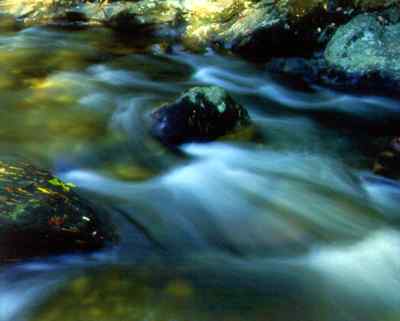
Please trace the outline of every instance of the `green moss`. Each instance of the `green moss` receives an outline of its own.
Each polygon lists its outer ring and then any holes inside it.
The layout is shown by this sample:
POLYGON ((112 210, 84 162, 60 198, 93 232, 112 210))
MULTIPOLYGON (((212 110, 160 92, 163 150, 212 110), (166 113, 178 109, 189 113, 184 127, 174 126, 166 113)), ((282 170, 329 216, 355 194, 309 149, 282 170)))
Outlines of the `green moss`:
POLYGON ((58 179, 58 178, 55 177, 48 181, 51 185, 55 186, 60 187, 64 190, 62 191, 69 192, 72 188, 77 187, 74 184, 70 183, 65 183, 58 179))

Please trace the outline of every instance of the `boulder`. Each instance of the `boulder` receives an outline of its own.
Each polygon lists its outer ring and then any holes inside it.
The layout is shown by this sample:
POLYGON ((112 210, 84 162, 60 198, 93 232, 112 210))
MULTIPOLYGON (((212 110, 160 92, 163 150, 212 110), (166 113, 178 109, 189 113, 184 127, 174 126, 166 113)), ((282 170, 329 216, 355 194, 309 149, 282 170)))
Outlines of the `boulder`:
POLYGON ((30 163, 15 157, 0 157, 0 263, 15 261, 27 258, 81 251, 97 250, 105 246, 107 242, 113 240, 112 227, 105 222, 85 200, 78 196, 73 185, 63 182, 49 172, 35 166, 30 163))
POLYGON ((348 12, 344 10, 337 11, 328 9, 326 0, 296 1, 279 0, 241 1, 236 0, 214 1, 202 1, 202 7, 194 1, 187 1, 193 5, 188 9, 190 14, 187 20, 187 27, 183 37, 183 42, 190 47, 195 47, 194 44, 206 46, 210 44, 217 48, 227 49, 247 58, 258 60, 265 60, 273 56, 309 55, 313 51, 321 46, 320 42, 325 29, 333 22, 340 22, 348 16, 348 12))
POLYGON ((366 13, 357 16, 348 23, 340 27, 329 42, 324 53, 324 57, 329 67, 345 75, 355 83, 364 82, 364 83, 373 82, 374 85, 381 86, 389 86, 393 87, 393 83, 398 83, 400 80, 400 44, 398 40, 400 39, 400 11, 398 7, 393 8, 382 12, 366 13), (382 79, 388 80, 386 82, 377 82, 382 79))
POLYGON ((246 109, 236 102, 224 89, 214 86, 206 87, 195 87, 185 92, 175 101, 162 106, 151 114, 151 135, 164 144, 168 146, 174 146, 188 142, 195 142, 210 141, 250 125, 250 118, 246 109))

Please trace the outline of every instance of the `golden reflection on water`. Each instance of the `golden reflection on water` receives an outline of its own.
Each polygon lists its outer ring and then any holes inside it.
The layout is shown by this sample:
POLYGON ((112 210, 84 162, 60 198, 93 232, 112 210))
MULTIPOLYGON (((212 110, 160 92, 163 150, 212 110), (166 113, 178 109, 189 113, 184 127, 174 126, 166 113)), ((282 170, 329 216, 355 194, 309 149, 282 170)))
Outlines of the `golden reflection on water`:
MULTIPOLYGON (((293 313, 293 309, 301 309, 289 297, 284 301, 280 294, 272 296, 263 296, 254 289, 244 289, 236 286, 219 284, 217 279, 213 280, 211 275, 207 282, 211 284, 205 287, 196 285, 196 281, 186 277, 180 268, 170 270, 151 267, 138 269, 110 268, 100 271, 92 271, 73 280, 35 312, 30 321, 56 321, 60 320, 69 321, 77 320, 88 321, 139 321, 143 320, 160 321, 172 320, 181 321, 187 320, 196 321, 228 321, 251 320, 255 321, 276 320, 286 320, 285 317, 293 313)), ((305 303, 302 312, 309 317, 310 312, 308 307, 305 303)))
POLYGON ((39 158, 45 160, 53 160, 63 153, 69 154, 84 150, 90 145, 110 140, 112 136, 108 128, 108 117, 114 106, 110 106, 108 111, 101 111, 83 106, 80 101, 89 95, 101 90, 95 82, 84 73, 85 69, 98 60, 98 52, 96 45, 106 40, 102 32, 63 33, 58 31, 54 33, 41 29, 27 29, 20 32, 0 35, 0 97, 1 101, 0 118, 0 142, 3 152, 17 153, 27 158, 39 158))

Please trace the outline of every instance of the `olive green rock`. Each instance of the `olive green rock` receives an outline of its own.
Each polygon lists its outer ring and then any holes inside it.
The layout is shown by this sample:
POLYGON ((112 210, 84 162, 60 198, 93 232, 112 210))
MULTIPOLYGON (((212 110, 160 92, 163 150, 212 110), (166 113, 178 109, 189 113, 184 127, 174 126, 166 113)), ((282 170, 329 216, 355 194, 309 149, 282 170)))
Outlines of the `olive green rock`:
POLYGON ((60 180, 47 171, 39 168, 26 161, 13 157, 0 157, 0 263, 15 261, 26 258, 80 251, 94 250, 103 247, 107 241, 112 240, 112 227, 106 225, 87 202, 77 195, 73 184, 65 183, 60 180))
POLYGON ((366 76, 375 75, 385 78, 389 78, 396 81, 400 81, 400 17, 400 11, 398 7, 378 13, 365 13, 357 16, 348 23, 338 29, 328 44, 324 54, 326 60, 330 66, 340 71, 362 77, 366 76))
POLYGON ((202 87, 193 87, 185 92, 172 103, 168 103, 155 110, 151 115, 151 125, 150 132, 152 136, 167 146, 174 146, 190 142, 202 142, 211 141, 228 134, 233 133, 250 126, 251 124, 250 116, 245 108, 234 100, 224 89, 217 86, 206 86, 202 87))

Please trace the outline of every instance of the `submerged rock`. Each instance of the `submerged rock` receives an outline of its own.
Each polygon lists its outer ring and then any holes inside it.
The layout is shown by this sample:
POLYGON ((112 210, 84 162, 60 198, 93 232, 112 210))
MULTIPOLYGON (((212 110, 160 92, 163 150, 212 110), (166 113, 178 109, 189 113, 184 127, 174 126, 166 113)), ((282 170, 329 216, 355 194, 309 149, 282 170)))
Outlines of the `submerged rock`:
POLYGON ((374 173, 388 178, 396 179, 400 179, 400 137, 392 138, 392 141, 386 146, 385 150, 380 153, 375 161, 373 168, 374 173))
POLYGON ((345 25, 338 29, 328 44, 324 54, 325 59, 329 66, 339 72, 344 74, 355 83, 372 81, 376 86, 393 86, 393 82, 398 84, 400 80, 400 62, 398 58, 400 57, 400 11, 398 7, 379 13, 368 13, 360 14, 345 25), (378 79, 385 79, 389 82, 379 84, 378 79))
POLYGON ((184 280, 162 270, 150 266, 147 270, 135 268, 132 270, 120 268, 109 268, 102 271, 91 271, 91 273, 74 279, 40 307, 33 316, 32 320, 53 321, 62 319, 68 321, 76 320, 77 314, 80 320, 90 321, 99 320, 115 321, 160 320, 198 320, 199 309, 194 305, 194 291, 190 282, 184 280))
POLYGON ((242 320, 265 321, 265 315, 273 316, 272 320, 291 320, 296 313, 301 313, 304 321, 317 320, 321 315, 321 311, 315 312, 310 300, 310 280, 321 279, 315 271, 311 273, 306 269, 292 269, 285 266, 282 271, 270 269, 264 265, 260 268, 243 264, 239 265, 237 260, 227 260, 203 254, 202 258, 209 261, 196 260, 192 262, 185 262, 186 266, 175 264, 174 266, 154 264, 137 267, 106 267, 101 270, 91 269, 84 274, 71 280, 35 309, 30 321, 73 321, 77 320, 88 321, 136 321, 143 320, 160 321, 173 320, 210 321, 221 320, 238 321, 242 320), (293 305, 297 306, 293 313, 293 305))
POLYGON ((167 104, 154 111, 151 115, 151 135, 166 145, 173 146, 188 142, 210 141, 250 125, 250 118, 246 109, 236 102, 233 99, 224 89, 214 86, 207 87, 195 87, 182 94, 175 102, 167 104))
POLYGON ((74 185, 63 182, 46 171, 20 159, 1 157, 0 162, 0 263, 14 261, 26 258, 69 252, 94 250, 102 247, 113 238, 111 226, 106 226, 91 206, 74 192, 74 185))

